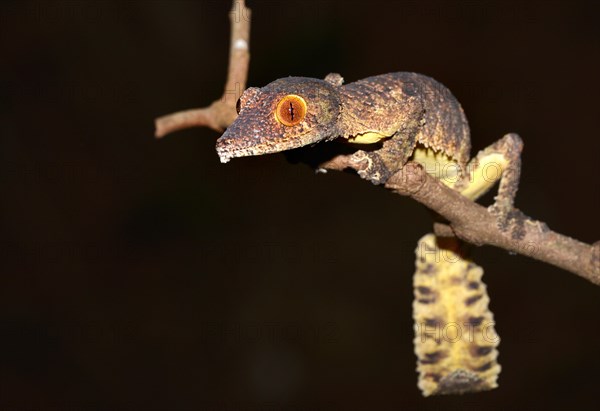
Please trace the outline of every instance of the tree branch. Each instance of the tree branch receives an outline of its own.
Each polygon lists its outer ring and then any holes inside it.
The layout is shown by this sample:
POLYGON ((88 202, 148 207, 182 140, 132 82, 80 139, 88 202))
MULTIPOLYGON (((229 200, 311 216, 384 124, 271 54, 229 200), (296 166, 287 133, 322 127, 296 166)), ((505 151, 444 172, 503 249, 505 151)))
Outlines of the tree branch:
MULTIPOLYGON (((504 231, 499 229, 496 216, 484 207, 468 199, 431 176, 418 163, 408 162, 402 170, 392 176, 385 186, 400 195, 409 196, 434 211, 447 220, 448 224, 438 223, 434 224, 434 230, 438 236, 455 236, 467 242, 477 245, 491 245, 551 264, 583 277, 595 284, 600 285, 600 241, 590 245, 552 231, 542 222, 531 219, 516 210, 512 222, 512 230, 504 231)), ((159 138, 173 131, 196 126, 206 126, 221 132, 234 121, 237 115, 234 105, 245 88, 249 62, 250 9, 246 8, 243 0, 235 0, 230 14, 231 28, 231 39, 228 77, 223 97, 204 108, 187 110, 175 113, 156 119, 156 137, 159 138)), ((349 168, 359 171, 364 167, 365 163, 354 163, 350 155, 340 155, 319 166, 321 170, 330 169, 341 170, 349 168)))
POLYGON ((229 15, 231 27, 231 32, 229 62, 228 77, 223 95, 220 99, 215 101, 207 107, 185 110, 160 117, 155 120, 155 138, 161 138, 168 134, 185 128, 205 126, 221 132, 237 118, 236 103, 246 86, 250 55, 249 50, 250 22, 251 12, 245 5, 244 0, 234 0, 232 9, 229 15))
POLYGON ((477 245, 491 245, 551 264, 576 274, 600 286, 600 242, 590 245, 550 230, 545 223, 531 219, 521 214, 514 220, 517 230, 501 231, 497 222, 497 217, 486 208, 468 199, 425 172, 422 166, 411 161, 400 171, 392 176, 386 183, 386 187, 401 195, 409 196, 445 218, 453 234, 465 241, 477 245))

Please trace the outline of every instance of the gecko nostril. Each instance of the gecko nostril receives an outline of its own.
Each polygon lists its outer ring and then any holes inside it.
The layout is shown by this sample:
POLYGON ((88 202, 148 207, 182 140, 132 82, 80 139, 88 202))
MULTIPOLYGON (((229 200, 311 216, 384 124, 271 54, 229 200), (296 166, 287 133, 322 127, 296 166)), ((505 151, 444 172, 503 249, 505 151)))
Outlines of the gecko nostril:
POLYGON ((284 125, 289 127, 297 125, 306 117, 307 107, 305 100, 301 96, 289 94, 285 96, 278 102, 275 114, 277 121, 284 125))

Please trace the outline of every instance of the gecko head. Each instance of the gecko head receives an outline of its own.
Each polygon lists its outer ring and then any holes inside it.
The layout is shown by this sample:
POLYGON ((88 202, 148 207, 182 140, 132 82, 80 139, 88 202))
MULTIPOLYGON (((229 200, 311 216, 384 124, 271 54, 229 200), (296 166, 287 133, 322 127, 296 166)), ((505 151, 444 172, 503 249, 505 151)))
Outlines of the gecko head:
POLYGON ((288 77, 273 82, 262 88, 248 88, 239 99, 237 107, 238 116, 216 143, 216 149, 222 163, 226 163, 232 158, 280 152, 333 139, 339 135, 337 126, 340 114, 340 100, 337 85, 329 81, 300 77, 288 77))

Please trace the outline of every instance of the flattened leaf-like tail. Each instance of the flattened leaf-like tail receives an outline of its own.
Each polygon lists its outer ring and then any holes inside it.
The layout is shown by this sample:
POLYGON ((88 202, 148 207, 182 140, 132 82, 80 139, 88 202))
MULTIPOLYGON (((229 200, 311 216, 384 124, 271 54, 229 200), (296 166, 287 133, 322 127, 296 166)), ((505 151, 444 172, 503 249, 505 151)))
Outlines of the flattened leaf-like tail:
POLYGON ((415 333, 414 343, 419 375, 418 385, 424 396, 447 394, 459 394, 487 390, 497 388, 497 379, 501 369, 497 362, 499 338, 494 329, 493 313, 488 309, 489 299, 485 285, 481 280, 483 269, 456 252, 439 245, 434 234, 428 234, 419 240, 416 252, 416 271, 414 277, 414 292, 413 313, 415 333))

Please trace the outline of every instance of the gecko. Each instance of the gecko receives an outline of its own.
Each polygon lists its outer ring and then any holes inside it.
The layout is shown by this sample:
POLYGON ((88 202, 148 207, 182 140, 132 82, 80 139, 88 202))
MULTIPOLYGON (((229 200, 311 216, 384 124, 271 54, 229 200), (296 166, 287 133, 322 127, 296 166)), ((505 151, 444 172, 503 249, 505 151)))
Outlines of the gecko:
MULTIPOLYGON (((233 158, 275 153, 335 140, 347 143, 358 149, 351 154, 340 154, 319 166, 318 170, 340 169, 339 164, 354 164, 359 176, 377 185, 383 185, 409 161, 420 163, 427 172, 471 200, 477 200, 499 182, 498 192, 489 210, 495 214, 500 228, 518 238, 518 211, 514 206, 521 168, 520 156, 524 144, 518 134, 510 133, 472 157, 469 125, 460 103, 444 85, 425 75, 407 72, 397 72, 374 76, 346 84, 340 74, 332 73, 321 79, 292 76, 276 80, 261 88, 251 87, 244 91, 237 103, 238 116, 217 141, 216 150, 221 162, 226 163, 233 158)), ((445 250, 434 235, 427 235, 419 241, 414 286, 415 351, 418 357, 419 385, 424 395, 465 393, 495 388, 500 367, 497 363, 497 342, 474 338, 458 343, 418 336, 418 327, 422 325, 441 328, 449 324, 470 324, 472 331, 481 331, 487 326, 489 332, 493 318, 488 308, 489 297, 481 279, 482 269, 454 250, 445 250), (430 257, 443 250, 451 253, 457 264, 449 264, 447 259, 430 257)))

